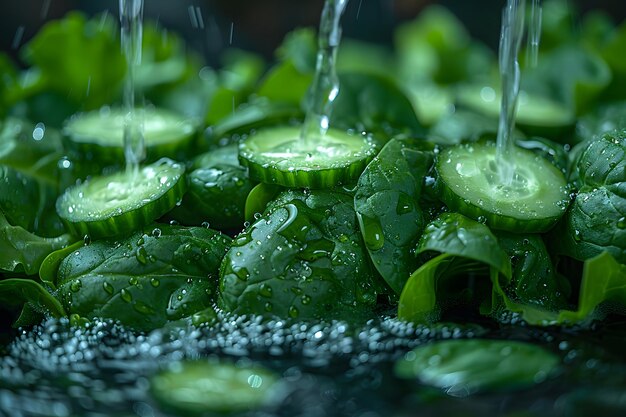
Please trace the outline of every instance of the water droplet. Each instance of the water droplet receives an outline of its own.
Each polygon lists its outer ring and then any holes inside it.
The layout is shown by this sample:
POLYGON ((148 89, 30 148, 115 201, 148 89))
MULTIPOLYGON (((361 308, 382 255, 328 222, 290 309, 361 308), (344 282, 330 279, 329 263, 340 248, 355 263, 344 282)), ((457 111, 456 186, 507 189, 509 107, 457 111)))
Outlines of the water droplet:
POLYGON ((294 306, 290 306, 290 307, 288 311, 288 315, 292 318, 297 318, 299 315, 299 310, 294 306))
POLYGON ((138 284, 138 278, 133 276, 134 277, 130 277, 128 282, 129 282, 130 285, 135 286, 138 284))
POLYGON ((106 281, 103 284, 103 288, 105 291, 106 292, 111 295, 112 294, 114 293, 114 288, 112 284, 106 281))
POLYGON ((259 294, 264 297, 269 298, 273 296, 273 292, 272 287, 265 283, 264 283, 260 286, 259 290, 259 294))
POLYGON ((148 257, 147 251, 146 251, 145 247, 141 246, 139 247, 138 247, 136 251, 135 256, 138 262, 144 265, 147 263, 148 257))
POLYGON ((619 229, 626 229, 626 217, 620 217, 622 218, 618 219, 617 226, 619 229))
POLYGON ((124 289, 123 288, 120 292, 120 296, 125 302, 130 303, 132 300, 132 295, 128 290, 124 289))
POLYGON ((70 290, 73 292, 77 292, 81 289, 82 285, 82 283, 80 279, 75 279, 77 280, 72 281, 70 285, 70 290))
POLYGON ((133 303, 133 308, 140 313, 148 315, 154 314, 156 310, 147 304, 141 301, 135 301, 137 302, 133 303))
POLYGON ((157 228, 154 228, 151 233, 153 237, 157 238, 161 236, 162 232, 161 229, 157 228))

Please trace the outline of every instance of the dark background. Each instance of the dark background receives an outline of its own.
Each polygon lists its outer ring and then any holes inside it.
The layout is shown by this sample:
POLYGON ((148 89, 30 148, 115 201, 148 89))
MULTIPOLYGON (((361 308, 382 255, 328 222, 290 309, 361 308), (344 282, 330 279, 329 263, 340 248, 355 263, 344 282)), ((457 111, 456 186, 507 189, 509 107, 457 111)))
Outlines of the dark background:
MULTIPOLYGON (((258 52, 269 58, 287 32, 299 26, 317 26, 324 0, 145 0, 144 18, 156 19, 165 27, 181 32, 190 46, 203 54, 209 64, 215 65, 220 54, 226 47, 232 46, 258 52), (191 14, 202 15, 202 25, 193 26, 191 14)), ((391 42, 393 29, 397 24, 416 17, 422 8, 431 3, 436 3, 446 6, 463 22, 474 37, 483 41, 495 49, 499 33, 501 9, 506 0, 350 0, 343 18, 344 36, 382 43, 391 42)), ((119 4, 117 0, 2 0, 2 12, 0 16, 0 49, 16 58, 22 45, 28 41, 46 21, 63 17, 69 10, 81 10, 91 15, 107 10, 117 17, 119 4)), ((569 0, 583 12, 592 9, 601 9, 607 11, 617 23, 626 17, 626 2, 619 0, 569 0)))

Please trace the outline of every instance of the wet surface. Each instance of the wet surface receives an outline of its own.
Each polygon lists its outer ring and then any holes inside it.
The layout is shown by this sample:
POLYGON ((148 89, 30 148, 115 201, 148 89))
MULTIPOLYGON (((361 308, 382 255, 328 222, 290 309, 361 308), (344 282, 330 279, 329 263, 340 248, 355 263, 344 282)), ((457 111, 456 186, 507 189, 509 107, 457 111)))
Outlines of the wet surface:
POLYGON ((292 323, 220 314, 218 324, 200 328, 184 325, 141 334, 132 332, 110 321, 95 321, 85 328, 72 327, 67 320, 48 320, 31 330, 24 331, 9 345, 0 361, 0 414, 15 416, 169 416, 178 414, 164 409, 152 395, 150 379, 159 372, 166 371, 182 361, 227 358, 234 362, 259 364, 275 372, 287 388, 278 404, 240 414, 248 416, 350 416, 521 415, 584 415, 584 410, 592 409, 605 415, 622 415, 626 410, 625 380, 626 366, 622 349, 626 326, 624 322, 613 322, 585 330, 541 329, 512 324, 495 327, 440 325, 430 327, 409 325, 388 317, 356 325, 338 321, 326 323, 292 323), (417 382, 398 379, 393 372, 394 363, 413 348, 435 340, 476 337, 518 340, 542 345, 560 357, 562 370, 558 375, 529 389, 454 398, 437 389, 424 386, 417 382))

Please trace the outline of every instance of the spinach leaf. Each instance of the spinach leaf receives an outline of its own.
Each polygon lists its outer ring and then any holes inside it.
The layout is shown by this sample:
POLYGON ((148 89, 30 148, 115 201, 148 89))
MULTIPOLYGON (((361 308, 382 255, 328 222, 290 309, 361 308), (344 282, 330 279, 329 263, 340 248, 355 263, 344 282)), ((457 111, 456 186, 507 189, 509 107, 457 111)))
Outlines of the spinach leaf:
POLYGON ((280 62, 268 72, 260 84, 256 92, 260 96, 276 102, 291 103, 289 104, 300 106, 313 80, 313 75, 315 71, 317 48, 315 31, 309 28, 300 28, 288 33, 281 45, 277 50, 276 54, 280 62), (285 88, 286 84, 290 88, 285 88))
POLYGON ((512 264, 512 279, 506 290, 512 292, 516 301, 523 304, 531 304, 540 309, 555 311, 566 307, 570 291, 569 283, 557 274, 547 249, 540 235, 522 235, 502 232, 498 232, 497 237, 500 245, 511 258, 512 264))
POLYGON ((396 293, 400 293, 411 272, 417 268, 418 262, 413 252, 424 227, 424 217, 418 201, 421 193, 423 179, 432 164, 433 152, 419 150, 417 141, 392 139, 368 165, 359 178, 355 196, 354 204, 365 245, 375 267, 388 284, 396 293))
POLYGON ((585 141, 590 142, 603 136, 604 134, 626 129, 626 101, 618 101, 605 104, 599 106, 579 119, 576 128, 576 134, 580 141, 585 141))
POLYGON ((511 279, 511 263, 509 257, 500 246, 498 241, 487 226, 457 213, 444 213, 427 225, 417 247, 417 254, 427 251, 434 251, 467 258, 487 264, 503 274, 507 278, 511 279))
POLYGON ((606 250, 619 262, 626 263, 626 163, 624 159, 626 148, 626 131, 604 135, 601 139, 591 142, 581 154, 577 166, 577 173, 582 185, 568 211, 555 230, 553 244, 556 252, 581 260, 593 257, 606 250))
POLYGON ((103 317, 116 319, 128 326, 141 330, 159 328, 168 322, 190 316, 211 306, 216 295, 218 267, 230 242, 230 238, 207 228, 190 228, 162 225, 158 225, 150 233, 138 232, 123 241, 107 240, 96 241, 70 254, 59 265, 56 283, 57 295, 68 314, 85 318, 103 317))
POLYGON ((444 253, 433 258, 422 265, 410 276, 401 293, 398 306, 398 318, 410 322, 427 324, 435 322, 439 319, 442 310, 449 304, 466 304, 475 298, 475 289, 467 285, 459 287, 455 285, 455 280, 462 276, 468 277, 475 273, 485 275, 484 267, 473 260, 457 257, 444 253))
POLYGON ((467 303, 467 298, 476 299, 476 294, 483 295, 483 283, 473 278, 477 275, 487 278, 489 268, 495 272, 491 274, 492 281, 499 281, 502 275, 508 282, 511 277, 511 263, 508 256, 499 245, 498 241, 487 226, 456 213, 444 213, 426 226, 417 247, 417 254, 432 251, 440 252, 440 255, 427 261, 411 275, 401 293, 398 308, 398 318, 417 323, 430 323, 438 318, 442 305, 442 300, 452 301, 456 298, 467 303), (463 278, 469 285, 464 285, 460 291, 455 289, 453 280, 463 278))
POLYGON ((358 73, 339 73, 340 91, 334 103, 330 124, 335 127, 369 132, 382 137, 388 137, 398 133, 408 133, 416 136, 423 133, 423 128, 419 122, 412 105, 404 93, 391 78, 377 75, 358 73))
POLYGON ((0 164, 7 165, 33 177, 39 181, 53 186, 57 186, 60 174, 58 164, 63 152, 61 136, 57 130, 47 127, 44 123, 35 124, 18 118, 8 117, 0 122, 0 164))
POLYGON ((211 136, 216 140, 235 135, 241 135, 250 133, 253 129, 257 129, 269 125, 283 124, 291 121, 300 119, 303 115, 302 111, 298 105, 292 103, 277 101, 272 101, 265 97, 256 97, 251 99, 217 121, 210 129, 211 136))
POLYGON ((191 225, 199 225, 203 222, 207 222, 222 230, 239 227, 244 223, 244 211, 246 199, 253 186, 245 168, 239 165, 237 158, 237 145, 230 145, 221 149, 208 152, 206 156, 200 156, 204 165, 194 170, 186 176, 188 187, 181 204, 168 214, 182 224, 191 225), (211 156, 214 152, 218 155, 211 156))
POLYGON ((436 5, 428 8, 418 15, 417 19, 399 26, 395 34, 395 45, 398 52, 399 62, 399 68, 402 78, 412 83, 417 81, 421 78, 427 78, 439 84, 447 84, 475 79, 489 73, 494 62, 493 55, 485 48, 473 43, 465 27, 452 13, 443 7, 436 5))
POLYGON ((369 265, 353 207, 353 196, 339 190, 318 190, 307 192, 291 190, 284 192, 269 204, 265 214, 237 237, 222 263, 220 277, 220 307, 241 314, 253 314, 304 319, 337 317, 348 312, 366 311, 374 306, 378 289, 374 274, 369 265))
POLYGON ((445 340, 421 346, 411 351, 395 364, 395 374, 404 379, 416 379, 421 383, 442 389, 449 395, 455 397, 466 397, 479 392, 500 392, 528 388, 556 374, 559 370, 560 358, 555 354, 537 345, 509 340, 468 339, 464 340, 445 340))
POLYGON ((44 312, 52 316, 57 318, 66 316, 65 311, 58 300, 54 297, 40 284, 36 281, 30 279, 11 278, 0 280, 0 300, 5 304, 30 303, 36 310, 44 312))
POLYGON ((260 183, 252 188, 246 199, 245 206, 245 220, 251 222, 255 220, 255 216, 261 215, 265 210, 269 202, 273 200, 282 190, 283 192, 285 188, 274 184, 260 183))
POLYGON ((8 166, 0 165, 0 210, 5 216, 7 221, 12 225, 21 227, 28 231, 47 237, 58 236, 64 232, 64 227, 55 210, 56 194, 53 187, 48 184, 42 183, 8 166))
POLYGON ((120 51, 117 35, 117 26, 110 15, 105 15, 88 21, 82 14, 74 12, 67 15, 64 19, 47 23, 22 50, 22 55, 26 62, 39 70, 40 80, 45 89, 56 92, 71 99, 76 106, 86 109, 93 109, 112 102, 119 94, 126 67, 125 60, 120 51))
POLYGON ((0 211, 0 270, 16 272, 23 272, 28 275, 34 275, 38 273, 41 264, 46 256, 54 251, 62 248, 73 242, 74 238, 67 234, 52 238, 39 237, 20 226, 13 226, 7 220, 4 213, 0 211))
POLYGON ((541 57, 536 68, 528 71, 522 79, 523 88, 530 93, 546 96, 565 105, 577 114, 581 114, 590 108, 601 92, 608 86, 611 79, 611 72, 605 61, 596 54, 574 45, 564 45, 541 57))
POLYGON ((577 310, 573 311, 562 310, 558 317, 559 322, 564 323, 575 323, 588 319, 593 312, 598 313, 597 308, 601 303, 609 302, 616 306, 618 311, 623 313, 626 306, 626 266, 617 262, 608 252, 604 252, 599 255, 584 262, 583 273, 578 302, 577 310))

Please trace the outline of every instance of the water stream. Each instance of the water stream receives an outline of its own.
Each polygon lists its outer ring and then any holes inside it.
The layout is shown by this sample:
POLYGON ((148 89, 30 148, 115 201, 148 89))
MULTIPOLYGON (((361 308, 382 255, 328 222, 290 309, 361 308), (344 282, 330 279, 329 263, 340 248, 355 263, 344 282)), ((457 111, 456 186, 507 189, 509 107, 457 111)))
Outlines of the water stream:
POLYGON ((511 156, 513 144, 512 135, 515 124, 515 118, 519 92, 520 76, 520 69, 518 59, 518 55, 521 45, 524 32, 525 0, 508 0, 503 12, 499 50, 499 67, 502 85, 502 97, 497 139, 497 154, 501 183, 510 184, 513 178, 514 166, 511 156))
POLYGON ((349 0, 326 0, 322 13, 318 36, 318 50, 315 75, 309 91, 308 103, 309 107, 301 131, 301 141, 307 143, 313 143, 326 134, 329 127, 329 122, 333 103, 339 92, 339 81, 336 71, 336 56, 341 37, 340 19, 349 0))
POLYGON ((124 122, 123 141, 127 172, 137 173, 139 165, 145 155, 145 149, 143 133, 144 129, 144 113, 142 108, 136 108, 135 73, 136 67, 141 63, 142 49, 142 34, 143 8, 144 4, 143 0, 119 0, 121 36, 121 47, 127 62, 127 73, 125 81, 123 97, 123 107, 126 114, 124 122))

